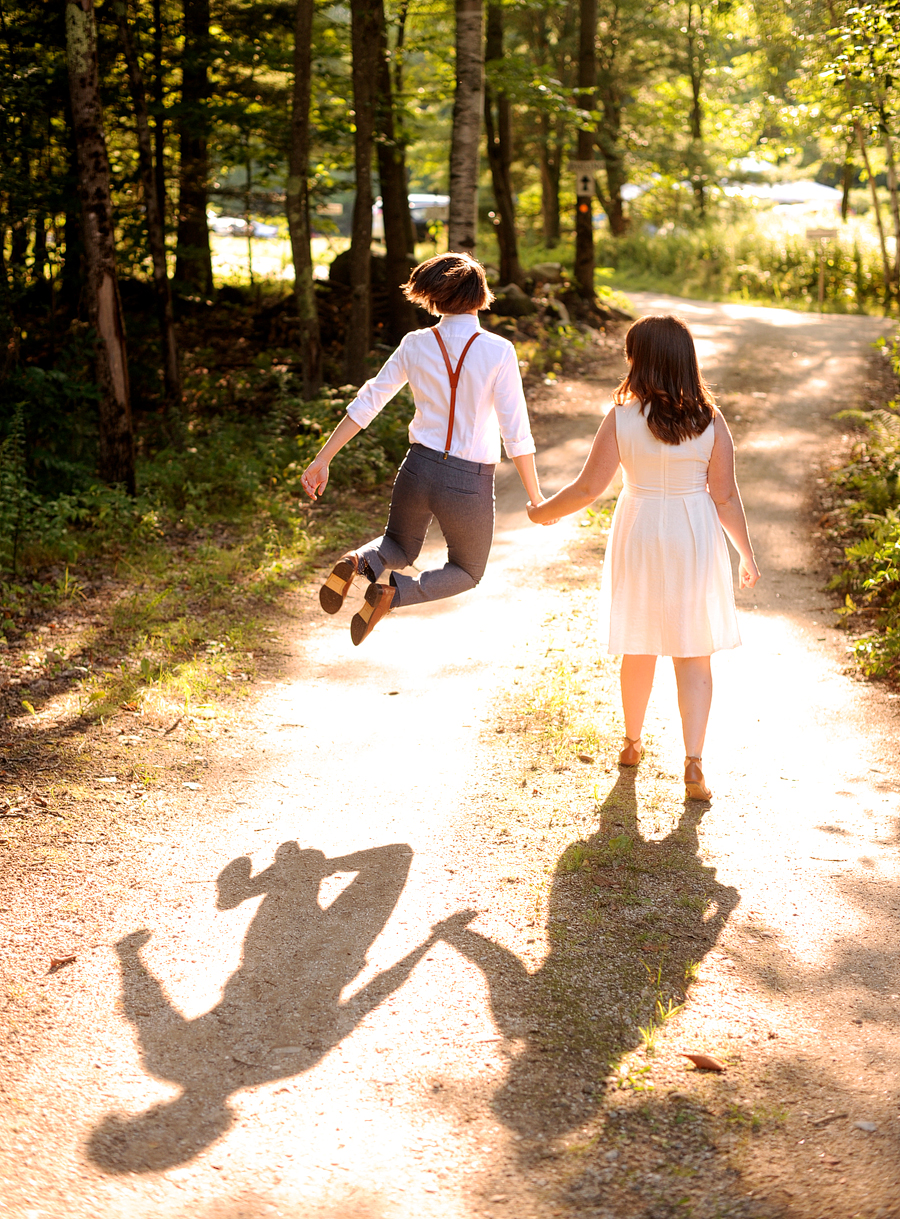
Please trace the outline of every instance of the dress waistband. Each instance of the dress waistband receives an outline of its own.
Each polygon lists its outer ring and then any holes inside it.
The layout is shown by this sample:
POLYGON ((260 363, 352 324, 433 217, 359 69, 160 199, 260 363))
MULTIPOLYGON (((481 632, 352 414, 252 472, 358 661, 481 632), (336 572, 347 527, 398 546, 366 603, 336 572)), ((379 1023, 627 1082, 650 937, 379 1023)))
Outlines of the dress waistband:
POLYGON ((691 498, 695 496, 708 496, 709 492, 706 487, 690 491, 654 491, 625 484, 623 488, 623 493, 636 498, 652 500, 681 499, 691 498))
POLYGON ((488 475, 493 474, 495 468, 494 464, 474 462, 450 455, 445 458, 442 452, 431 449, 416 442, 410 445, 410 452, 429 460, 468 472, 488 475))

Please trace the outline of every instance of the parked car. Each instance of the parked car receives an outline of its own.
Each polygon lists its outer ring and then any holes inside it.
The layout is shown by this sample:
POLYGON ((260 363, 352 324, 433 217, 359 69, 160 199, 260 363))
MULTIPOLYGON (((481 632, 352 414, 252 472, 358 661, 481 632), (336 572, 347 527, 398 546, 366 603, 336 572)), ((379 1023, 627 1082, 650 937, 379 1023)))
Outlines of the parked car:
MULTIPOLYGON (((445 195, 416 193, 408 195, 408 202, 412 219, 416 230, 417 241, 427 240, 428 235, 428 224, 435 221, 446 221, 448 217, 449 196, 445 195)), ((382 200, 379 196, 373 206, 373 239, 383 241, 384 231, 382 209, 382 200)))
MULTIPOLYGON (((208 224, 210 231, 220 236, 230 236, 247 237, 247 221, 241 217, 208 215, 208 224)), ((250 223, 253 237, 266 239, 275 237, 279 234, 277 226, 266 224, 253 219, 250 223)))

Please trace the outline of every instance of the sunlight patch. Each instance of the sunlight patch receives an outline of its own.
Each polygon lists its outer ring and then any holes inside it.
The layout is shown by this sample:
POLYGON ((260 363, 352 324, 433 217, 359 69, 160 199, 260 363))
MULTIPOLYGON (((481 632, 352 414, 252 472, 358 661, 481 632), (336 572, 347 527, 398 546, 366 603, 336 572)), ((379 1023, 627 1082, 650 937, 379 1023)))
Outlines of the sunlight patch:
POLYGON ((338 872, 323 879, 320 883, 318 898, 319 904, 323 910, 327 910, 359 874, 358 870, 351 872, 338 872))

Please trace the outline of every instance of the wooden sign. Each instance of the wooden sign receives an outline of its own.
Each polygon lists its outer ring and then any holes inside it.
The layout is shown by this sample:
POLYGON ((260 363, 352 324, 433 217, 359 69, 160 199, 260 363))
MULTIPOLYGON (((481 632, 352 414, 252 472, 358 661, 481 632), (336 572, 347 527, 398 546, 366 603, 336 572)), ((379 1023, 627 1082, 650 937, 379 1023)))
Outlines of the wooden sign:
POLYGON ((836 238, 838 234, 837 229, 825 228, 812 228, 806 230, 805 236, 809 240, 828 240, 836 238))

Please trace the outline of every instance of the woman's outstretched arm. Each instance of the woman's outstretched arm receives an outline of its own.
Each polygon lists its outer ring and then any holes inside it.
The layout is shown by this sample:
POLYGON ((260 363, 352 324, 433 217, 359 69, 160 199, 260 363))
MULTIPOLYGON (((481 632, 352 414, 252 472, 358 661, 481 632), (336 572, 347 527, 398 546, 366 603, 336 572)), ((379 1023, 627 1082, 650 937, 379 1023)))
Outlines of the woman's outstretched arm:
POLYGON ((529 505, 528 514, 533 523, 552 524, 562 516, 574 513, 590 505, 609 485, 619 465, 619 455, 616 438, 615 409, 610 409, 596 435, 588 458, 578 478, 541 503, 529 505))
POLYGON ((752 588, 760 577, 750 541, 746 518, 735 476, 733 439, 721 412, 717 410, 715 417, 715 438, 708 471, 708 488, 715 504, 720 523, 740 556, 740 587, 752 588))
POLYGON ((362 430, 360 425, 346 414, 331 434, 323 447, 304 472, 301 479, 302 486, 310 498, 314 499, 322 494, 327 486, 330 462, 340 449, 362 430))

